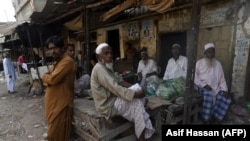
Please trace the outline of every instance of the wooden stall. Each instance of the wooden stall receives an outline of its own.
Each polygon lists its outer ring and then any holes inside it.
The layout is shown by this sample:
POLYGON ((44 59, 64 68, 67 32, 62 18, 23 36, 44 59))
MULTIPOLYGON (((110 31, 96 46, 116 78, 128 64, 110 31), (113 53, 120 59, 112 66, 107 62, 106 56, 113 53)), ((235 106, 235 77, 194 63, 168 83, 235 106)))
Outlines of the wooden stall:
MULTIPOLYGON (((115 117, 112 122, 106 120, 100 113, 96 112, 94 105, 94 101, 84 98, 80 99, 75 99, 74 104, 74 118, 75 120, 74 125, 75 133, 79 136, 85 140, 90 141, 107 141, 111 140, 122 141, 135 141, 136 137, 134 133, 134 124, 126 120, 121 117, 115 117)), ((148 99, 149 100, 146 109, 150 116, 154 127, 156 130, 156 135, 161 135, 161 126, 164 124, 178 124, 182 121, 183 113, 183 109, 184 111, 183 105, 179 105, 175 108, 171 108, 172 105, 178 105, 174 103, 167 100, 164 100, 157 96, 149 96, 148 99)), ((194 98, 192 106, 193 107, 191 115, 194 117, 192 122, 196 122, 197 120, 201 102, 201 99, 194 98)))
POLYGON ((130 122, 124 119, 121 119, 118 121, 111 122, 106 120, 105 117, 100 114, 100 113, 96 112, 94 105, 94 101, 83 98, 84 99, 76 99, 74 102, 74 112, 73 110, 74 116, 74 121, 75 119, 74 127, 75 133, 78 135, 82 138, 88 141, 108 141, 112 139, 121 140, 119 141, 126 140, 135 140, 135 135, 131 134, 132 135, 122 136, 121 138, 121 133, 128 130, 128 129, 133 128, 133 123, 130 122))

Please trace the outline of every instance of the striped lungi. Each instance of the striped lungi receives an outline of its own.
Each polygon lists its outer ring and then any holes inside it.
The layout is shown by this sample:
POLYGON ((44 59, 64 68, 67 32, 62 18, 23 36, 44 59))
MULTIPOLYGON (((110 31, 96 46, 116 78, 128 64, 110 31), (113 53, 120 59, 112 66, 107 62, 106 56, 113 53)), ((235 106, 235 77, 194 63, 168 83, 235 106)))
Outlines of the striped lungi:
POLYGON ((215 100, 214 101, 213 96, 211 92, 205 89, 199 89, 199 91, 203 96, 203 103, 201 111, 201 115, 204 120, 209 120, 213 117, 214 117, 219 120, 222 120, 224 117, 227 111, 229 106, 231 103, 231 99, 229 98, 225 98, 224 95, 223 91, 221 91, 215 96, 215 100))
POLYGON ((145 137, 146 139, 150 138, 153 134, 155 130, 152 126, 151 119, 150 121, 149 115, 145 110, 144 106, 141 100, 142 99, 134 99, 130 102, 124 100, 120 98, 117 98, 114 105, 119 114, 128 120, 134 122, 135 126, 135 131, 137 138, 139 138, 145 128, 145 137))

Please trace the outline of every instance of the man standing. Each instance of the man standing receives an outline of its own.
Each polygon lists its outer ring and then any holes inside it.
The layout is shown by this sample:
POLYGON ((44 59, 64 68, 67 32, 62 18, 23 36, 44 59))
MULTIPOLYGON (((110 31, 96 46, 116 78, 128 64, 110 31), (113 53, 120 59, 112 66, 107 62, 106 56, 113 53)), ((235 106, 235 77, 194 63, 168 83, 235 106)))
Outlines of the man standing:
POLYGON ((181 46, 178 44, 173 44, 171 50, 172 56, 173 57, 169 59, 168 62, 164 75, 163 80, 165 80, 181 77, 186 78, 187 70, 187 58, 184 56, 180 55, 180 53, 179 51, 181 46))
POLYGON ((112 51, 111 47, 106 43, 100 43, 96 49, 96 53, 98 56, 98 63, 94 67, 92 71, 91 78, 91 88, 93 96, 95 103, 96 110, 104 115, 109 120, 112 116, 119 115, 123 116, 126 119, 135 123, 135 131, 136 135, 139 140, 144 140, 144 138, 150 138, 154 131, 148 114, 145 110, 144 106, 141 100, 145 95, 143 88, 142 90, 134 91, 127 88, 132 85, 122 80, 119 76, 114 74, 113 70, 112 59, 113 61, 112 51))
POLYGON ((201 114, 203 119, 204 119, 205 123, 214 122, 222 121, 226 113, 231 102, 231 100, 228 94, 228 88, 225 80, 224 75, 223 69, 220 62, 219 61, 215 59, 215 47, 213 43, 208 43, 204 46, 205 49, 204 53, 205 57, 201 59, 196 62, 195 79, 195 83, 198 87, 199 91, 203 96, 203 102, 201 114))
POLYGON ((157 73, 157 67, 156 63, 152 58, 151 60, 148 56, 147 50, 146 49, 141 51, 141 60, 140 60, 138 65, 137 72, 139 76, 140 78, 141 76, 141 80, 140 85, 144 87, 145 85, 146 87, 146 78, 151 77, 149 76, 156 75, 157 73))
POLYGON ((25 56, 26 55, 22 54, 18 57, 18 65, 20 73, 26 73, 26 69, 25 71, 23 64, 25 63, 25 56))
POLYGON ((14 66, 9 57, 10 57, 9 53, 7 51, 5 54, 4 52, 3 66, 6 79, 7 83, 7 85, 8 93, 12 93, 10 94, 16 93, 15 90, 15 85, 16 75, 15 71, 14 66))
POLYGON ((47 139, 50 141, 69 141, 71 131, 73 116, 72 114, 73 100, 74 83, 76 71, 76 66, 72 58, 68 56, 65 52, 64 47, 64 41, 60 37, 56 36, 51 36, 46 42, 50 51, 51 55, 53 56, 54 62, 48 73, 44 74, 42 77, 43 83, 47 86, 46 90, 45 99, 45 114, 48 126, 47 133, 48 134, 47 139))

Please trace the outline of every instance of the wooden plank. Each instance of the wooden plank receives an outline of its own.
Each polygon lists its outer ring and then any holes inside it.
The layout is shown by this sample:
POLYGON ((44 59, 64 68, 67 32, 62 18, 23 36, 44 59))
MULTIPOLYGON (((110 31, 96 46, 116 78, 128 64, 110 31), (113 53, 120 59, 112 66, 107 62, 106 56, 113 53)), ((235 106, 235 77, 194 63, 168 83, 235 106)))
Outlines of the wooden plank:
POLYGON ((135 134, 132 134, 132 135, 119 139, 115 140, 118 141, 137 141, 137 138, 135 134))
POLYGON ((77 121, 78 119, 78 124, 75 124, 76 132, 76 133, 80 135, 83 139, 88 140, 108 141, 116 136, 121 133, 133 126, 134 124, 128 121, 127 122, 120 125, 119 124, 117 128, 108 129, 105 125, 105 121, 106 119, 102 115, 95 111, 94 102, 93 100, 82 99, 78 99, 74 101, 74 112, 73 110, 74 117, 77 121), (85 122, 87 126, 86 131, 82 129, 81 130, 81 126, 82 122, 85 122))
POLYGON ((95 108, 94 100, 82 99, 75 99, 74 102, 74 110, 77 110, 83 113, 92 117, 104 117, 104 116, 97 112, 95 108))
POLYGON ((92 135, 78 127, 74 127, 75 130, 74 130, 76 134, 82 138, 83 139, 87 141, 98 141, 98 139, 94 138, 92 135))
POLYGON ((87 124, 88 129, 90 130, 94 137, 95 135, 96 138, 100 138, 100 133, 99 135, 100 131, 99 133, 98 131, 91 122, 90 120, 87 124))
POLYGON ((120 126, 116 128, 112 129, 107 132, 106 133, 102 138, 101 136, 101 141, 108 141, 113 138, 117 136, 119 134, 127 130, 132 127, 133 127, 134 124, 131 122, 125 122, 127 123, 123 124, 120 126))
POLYGON ((114 0, 102 0, 102 1, 91 4, 86 5, 86 8, 92 8, 105 4, 110 2, 114 0))
POLYGON ((86 122, 87 120, 87 123, 90 119, 91 118, 91 122, 94 124, 96 124, 100 121, 96 118, 93 118, 92 116, 92 118, 88 116, 87 114, 83 113, 82 112, 78 110, 74 110, 73 112, 75 117, 81 120, 81 121, 85 121, 86 122))
POLYGON ((150 96, 146 98, 149 100, 147 106, 147 108, 152 109, 150 110, 156 109, 163 106, 169 105, 173 104, 168 100, 165 100, 157 96, 150 96))

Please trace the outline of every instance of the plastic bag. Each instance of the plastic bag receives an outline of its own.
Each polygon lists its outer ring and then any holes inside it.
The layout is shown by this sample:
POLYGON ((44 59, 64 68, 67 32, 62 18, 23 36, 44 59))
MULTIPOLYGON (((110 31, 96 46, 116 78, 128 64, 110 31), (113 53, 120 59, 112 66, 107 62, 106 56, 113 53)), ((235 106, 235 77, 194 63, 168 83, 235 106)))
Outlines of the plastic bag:
POLYGON ((147 78, 146 79, 146 96, 151 96, 155 95, 155 93, 157 89, 159 81, 159 80, 158 76, 154 75, 151 76, 147 78))
POLYGON ((182 96, 185 92, 185 79, 183 77, 179 77, 179 78, 172 79, 165 81, 161 82, 161 83, 158 87, 156 93, 156 95, 160 96, 162 98, 167 100, 171 100, 177 97, 182 96))

